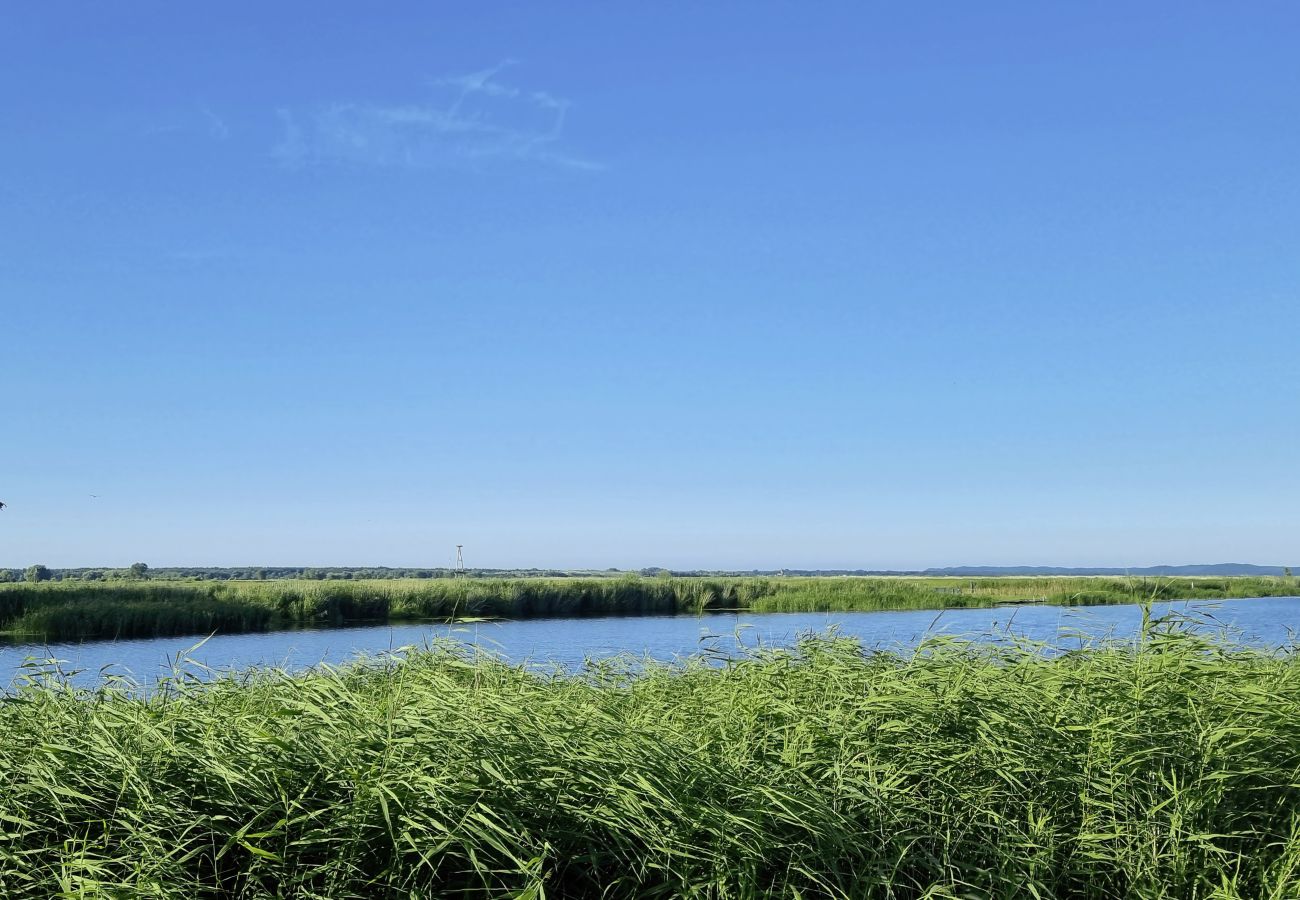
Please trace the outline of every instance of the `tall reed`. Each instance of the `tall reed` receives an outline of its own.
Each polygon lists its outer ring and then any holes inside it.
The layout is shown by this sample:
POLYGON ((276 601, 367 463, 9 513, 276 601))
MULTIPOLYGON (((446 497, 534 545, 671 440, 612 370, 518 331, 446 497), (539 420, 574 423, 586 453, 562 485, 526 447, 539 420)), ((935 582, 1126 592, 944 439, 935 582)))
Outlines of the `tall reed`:
POLYGON ((317 898, 501 897, 1284 898, 1300 893, 1300 659, 1226 648, 1154 627, 1137 644, 1112 644, 1051 658, 1032 648, 989 648, 937 640, 912 656, 868 655, 848 640, 808 639, 793 651, 664 666, 638 661, 594 664, 578 677, 546 676, 444 646, 388 662, 294 676, 265 671, 196 685, 181 677, 149 697, 134 696, 122 685, 80 691, 57 679, 37 679, 0 706, 0 893, 4 897, 317 898))

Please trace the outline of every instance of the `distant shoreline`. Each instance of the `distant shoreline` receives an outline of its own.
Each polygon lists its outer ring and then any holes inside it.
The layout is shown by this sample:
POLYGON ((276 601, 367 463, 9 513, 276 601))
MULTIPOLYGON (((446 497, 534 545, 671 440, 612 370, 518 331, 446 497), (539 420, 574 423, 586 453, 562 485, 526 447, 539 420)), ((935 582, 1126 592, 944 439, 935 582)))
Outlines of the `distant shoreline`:
POLYGON ((729 610, 752 612, 822 612, 964 608, 1030 602, 1069 606, 1138 603, 1150 600, 1216 599, 1300 595, 1300 581, 1287 577, 1199 576, 1195 578, 1075 576, 1011 577, 942 576, 844 577, 684 577, 623 574, 616 577, 432 578, 357 579, 353 578, 224 580, 167 578, 155 573, 133 578, 114 575, 99 580, 55 579, 0 584, 0 634, 12 641, 69 641, 254 632, 299 628, 478 618, 512 619, 690 614, 729 610))
MULTIPOLYGON (((1300 567, 1236 563, 1137 566, 1133 567, 981 566, 954 566, 913 570, 891 569, 676 569, 649 566, 637 569, 525 568, 482 568, 359 566, 185 566, 145 567, 150 578, 169 580, 359 580, 469 578, 484 579, 567 578, 614 578, 632 576, 710 577, 719 578, 769 577, 975 578, 1055 577, 1288 577, 1300 567)), ((129 574, 131 567, 93 566, 71 567, 43 567, 51 580, 72 579, 82 581, 108 580, 129 574)), ((0 567, 0 583, 24 580, 28 568, 0 567)))

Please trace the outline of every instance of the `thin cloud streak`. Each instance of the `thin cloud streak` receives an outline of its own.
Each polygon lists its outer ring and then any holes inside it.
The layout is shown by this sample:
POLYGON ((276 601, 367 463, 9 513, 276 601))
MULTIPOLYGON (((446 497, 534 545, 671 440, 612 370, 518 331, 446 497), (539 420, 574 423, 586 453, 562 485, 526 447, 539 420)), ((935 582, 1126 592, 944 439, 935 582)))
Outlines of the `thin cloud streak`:
POLYGON ((208 107, 203 107, 201 110, 208 124, 208 132, 211 137, 223 141, 228 139, 230 135, 230 130, 225 121, 208 107))
POLYGON ((385 103, 332 103, 304 113, 285 108, 277 110, 282 126, 281 139, 271 153, 284 164, 292 166, 329 162, 416 169, 437 168, 489 161, 530 163, 579 170, 602 170, 604 165, 559 150, 570 102, 544 91, 527 90, 496 80, 502 71, 515 63, 507 60, 479 72, 436 79, 429 83, 434 96, 430 102, 385 103))
POLYGON ((230 138, 231 131, 225 120, 209 107, 202 106, 197 109, 197 117, 192 110, 186 113, 178 120, 174 118, 169 121, 154 122, 143 129, 142 134, 146 137, 153 137, 169 135, 197 135, 201 133, 214 140, 225 141, 230 138))

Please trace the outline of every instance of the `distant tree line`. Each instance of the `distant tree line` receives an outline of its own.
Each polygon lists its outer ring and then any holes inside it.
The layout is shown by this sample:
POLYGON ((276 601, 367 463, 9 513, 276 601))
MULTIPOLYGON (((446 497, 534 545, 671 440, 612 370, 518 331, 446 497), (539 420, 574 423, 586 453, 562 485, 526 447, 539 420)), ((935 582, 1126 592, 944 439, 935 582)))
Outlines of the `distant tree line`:
MULTIPOLYGON (((127 568, 90 567, 74 568, 53 568, 37 564, 23 569, 0 568, 0 582, 160 580, 192 581, 196 580, 229 581, 300 579, 330 580, 442 579, 462 576, 472 578, 529 578, 604 577, 634 574, 644 577, 844 577, 913 576, 933 574, 929 571, 846 569, 826 570, 793 568, 736 570, 676 569, 654 566, 634 570, 546 569, 532 568, 516 569, 476 568, 460 572, 448 567, 421 568, 409 567, 336 567, 270 566, 231 567, 152 567, 138 562, 127 568)), ((1277 567, 1264 573, 1292 577, 1290 568, 1277 567)), ((991 569, 984 577, 997 577, 991 569)))
MULTIPOLYGON (((196 580, 228 581, 235 580, 282 580, 287 579, 332 580, 434 579, 458 577, 461 573, 449 568, 359 567, 282 567, 264 566, 242 567, 151 567, 144 563, 136 563, 126 568, 91 567, 71 568, 53 568, 40 564, 21 569, 0 568, 0 582, 94 581, 177 580, 191 581, 196 580)), ((590 577, 593 573, 586 570, 531 569, 465 569, 464 576, 474 578, 531 577, 590 577)), ((609 573, 621 573, 617 570, 605 570, 609 573)))
POLYGON ((33 564, 22 570, 5 568, 0 568, 0 583, 24 581, 33 583, 69 580, 91 581, 110 580, 145 580, 150 578, 151 572, 147 564, 138 562, 124 569, 53 569, 43 564, 33 564))
MULTIPOLYGON (((424 568, 406 567, 336 567, 268 566, 233 567, 151 567, 144 563, 138 562, 127 568, 92 567, 72 568, 53 568, 37 564, 23 569, 0 569, 0 582, 90 581, 173 580, 233 581, 302 579, 313 580, 330 580, 442 579, 458 577, 462 574, 449 567, 424 568)), ((644 577, 695 577, 853 575, 901 574, 858 570, 805 570, 801 569, 751 570, 680 570, 661 567, 646 567, 631 571, 608 568, 603 570, 525 569, 478 568, 464 570, 463 575, 470 578, 551 578, 636 575, 644 577)))

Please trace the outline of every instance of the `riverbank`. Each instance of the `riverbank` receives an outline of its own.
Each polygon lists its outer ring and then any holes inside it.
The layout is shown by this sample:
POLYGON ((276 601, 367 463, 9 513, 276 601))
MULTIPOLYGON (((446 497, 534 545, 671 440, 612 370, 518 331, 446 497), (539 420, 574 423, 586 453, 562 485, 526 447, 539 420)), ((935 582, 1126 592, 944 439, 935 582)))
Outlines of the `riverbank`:
POLYGON ((758 612, 821 612, 986 607, 1003 603, 1034 602, 1067 605, 1135 603, 1150 600, 1283 596, 1300 593, 1296 579, 1244 577, 1145 579, 1089 578, 887 578, 853 577, 768 578, 678 578, 634 577, 610 578, 453 579, 348 581, 198 581, 76 582, 0 584, 0 633, 12 640, 63 641, 252 632, 301 627, 332 627, 364 623, 443 621, 467 617, 512 619, 614 615, 696 614, 724 609, 758 612))
POLYGON ((1226 649, 1153 628, 1142 641, 1049 658, 1027 651, 935 643, 913 658, 864 654, 852 642, 821 639, 725 665, 652 666, 636 675, 608 662, 578 678, 546 677, 449 648, 415 654, 387 669, 360 666, 293 677, 263 672, 203 685, 179 683, 146 699, 111 688, 81 692, 56 683, 29 686, 0 707, 0 892, 6 896, 295 897, 513 896, 946 897, 964 896, 1281 898, 1300 893, 1300 788, 1300 659, 1226 649))

